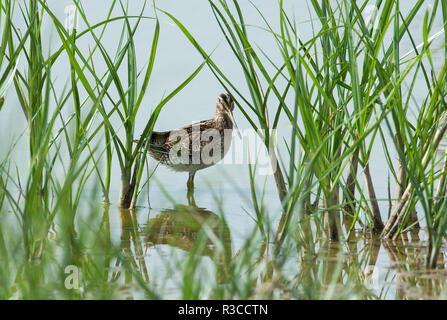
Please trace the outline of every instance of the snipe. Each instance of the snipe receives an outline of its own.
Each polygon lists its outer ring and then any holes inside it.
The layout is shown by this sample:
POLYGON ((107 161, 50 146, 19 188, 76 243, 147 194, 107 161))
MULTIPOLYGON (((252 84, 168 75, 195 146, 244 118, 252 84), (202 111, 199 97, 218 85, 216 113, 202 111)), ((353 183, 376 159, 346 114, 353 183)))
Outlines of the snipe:
POLYGON ((238 130, 232 113, 234 109, 234 102, 230 95, 225 93, 218 96, 215 116, 211 119, 202 121, 177 129, 163 132, 153 131, 150 139, 148 151, 151 157, 165 165, 176 171, 189 173, 187 184, 188 191, 187 196, 189 202, 194 204, 194 178, 196 171, 212 166, 221 160, 228 151, 231 145, 233 125, 238 130))

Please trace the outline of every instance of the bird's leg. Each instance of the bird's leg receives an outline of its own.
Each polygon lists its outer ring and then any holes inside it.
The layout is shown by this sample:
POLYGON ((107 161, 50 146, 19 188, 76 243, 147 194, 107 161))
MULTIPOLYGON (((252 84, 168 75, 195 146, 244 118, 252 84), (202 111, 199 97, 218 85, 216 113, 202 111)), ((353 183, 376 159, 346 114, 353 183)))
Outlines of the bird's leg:
POLYGON ((194 181, 195 171, 190 171, 189 173, 189 177, 187 183, 187 195, 188 203, 195 206, 194 191, 194 181))
POLYGON ((194 181, 195 171, 190 171, 189 173, 189 177, 187 183, 188 191, 194 191, 194 181))

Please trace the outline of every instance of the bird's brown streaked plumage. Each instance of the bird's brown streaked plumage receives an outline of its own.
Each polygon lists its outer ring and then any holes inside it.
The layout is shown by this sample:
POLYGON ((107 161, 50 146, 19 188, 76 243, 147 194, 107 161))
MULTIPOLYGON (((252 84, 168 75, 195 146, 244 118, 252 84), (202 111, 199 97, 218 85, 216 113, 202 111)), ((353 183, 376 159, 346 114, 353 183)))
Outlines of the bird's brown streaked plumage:
POLYGON ((163 164, 176 171, 189 172, 188 187, 188 193, 192 192, 195 172, 213 165, 222 159, 228 151, 231 144, 231 135, 235 122, 232 114, 234 107, 234 103, 230 95, 226 94, 220 94, 217 99, 216 112, 213 118, 199 122, 173 130, 161 132, 157 131, 153 131, 150 139, 148 151, 151 157, 163 164), (205 162, 202 153, 208 149, 219 152, 218 153, 208 155, 214 160, 205 162), (176 157, 177 150, 180 150, 180 155, 184 157, 182 162, 176 157), (218 135, 217 139, 209 137, 210 133, 218 135))

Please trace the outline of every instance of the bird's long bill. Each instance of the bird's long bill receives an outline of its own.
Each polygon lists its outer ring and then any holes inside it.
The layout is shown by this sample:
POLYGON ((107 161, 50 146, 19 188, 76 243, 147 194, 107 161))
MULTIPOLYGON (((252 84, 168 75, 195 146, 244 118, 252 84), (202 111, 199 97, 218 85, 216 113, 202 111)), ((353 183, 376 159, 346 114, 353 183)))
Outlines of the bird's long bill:
POLYGON ((228 112, 230 116, 234 126, 237 132, 240 139, 242 139, 242 136, 240 131, 237 125, 233 116, 232 112, 230 112, 232 111, 228 112))

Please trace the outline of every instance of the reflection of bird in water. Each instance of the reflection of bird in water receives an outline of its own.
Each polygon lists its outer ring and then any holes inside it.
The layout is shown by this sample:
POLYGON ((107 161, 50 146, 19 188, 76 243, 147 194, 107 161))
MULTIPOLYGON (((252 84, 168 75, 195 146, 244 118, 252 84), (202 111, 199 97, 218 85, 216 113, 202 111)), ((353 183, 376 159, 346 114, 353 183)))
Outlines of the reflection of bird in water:
MULTIPOLYGON (((154 159, 176 171, 185 172, 189 172, 189 178, 187 183, 188 191, 188 199, 189 203, 194 204, 194 178, 196 171, 209 167, 222 160, 229 149, 231 142, 233 125, 237 128, 232 113, 234 109, 234 102, 229 94, 220 94, 217 101, 216 112, 213 118, 177 129, 163 132, 153 131, 150 139, 148 152, 154 159)), ((134 140, 135 143, 140 140, 134 140)))
MULTIPOLYGON (((231 260, 232 252, 230 231, 224 220, 223 220, 216 214, 208 210, 194 206, 177 205, 172 209, 166 209, 162 211, 155 217, 149 220, 144 233, 146 244, 151 245, 166 244, 186 251, 190 251, 196 249, 195 244, 201 235, 201 231, 205 225, 213 231, 216 236, 222 243, 224 250, 218 256, 218 283, 224 283, 228 281, 228 275, 227 264, 231 260)), ((201 251, 196 250, 193 253, 212 258, 216 256, 216 248, 211 240, 208 239, 205 248, 201 251)), ((202 236, 206 236, 204 232, 202 236)))

